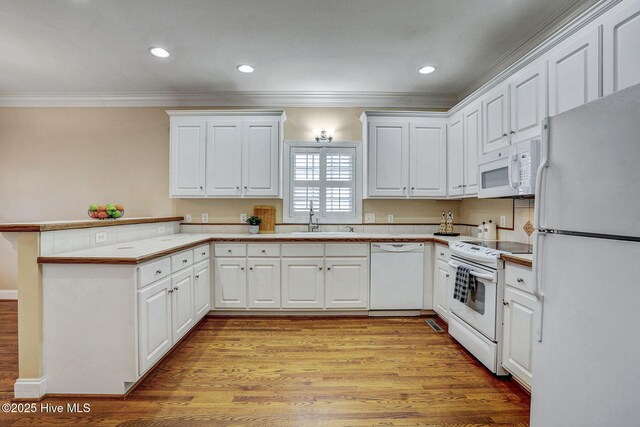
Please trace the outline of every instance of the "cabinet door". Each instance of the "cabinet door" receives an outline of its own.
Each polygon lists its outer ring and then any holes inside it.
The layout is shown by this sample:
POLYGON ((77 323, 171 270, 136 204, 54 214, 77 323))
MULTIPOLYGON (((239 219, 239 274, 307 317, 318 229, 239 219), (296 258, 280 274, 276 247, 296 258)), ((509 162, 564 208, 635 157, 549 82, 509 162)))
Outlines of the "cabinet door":
POLYGON ((172 289, 171 278, 168 277, 144 288, 138 292, 138 312, 139 368, 140 374, 144 373, 172 347, 171 294, 168 292, 172 289))
POLYGON ((446 196, 447 192, 446 186, 447 178, 447 156, 446 121, 434 121, 410 123, 409 155, 409 195, 413 197, 433 197, 446 196))
POLYGON ((279 193, 279 121, 244 121, 243 126, 243 151, 242 174, 242 187, 243 195, 247 197, 263 197, 268 196, 277 197, 279 193))
POLYGON ((172 197, 205 196, 205 170, 206 124, 205 120, 185 119, 171 119, 171 143, 170 192, 172 197))
POLYGON ((206 196, 241 196, 241 162, 242 142, 241 138, 242 130, 241 121, 231 121, 209 120, 207 134, 206 175, 206 196))
POLYGON ((640 83, 640 48, 637 44, 640 40, 640 2, 635 1, 621 11, 613 15, 604 22, 603 29, 603 83, 605 96, 633 85, 640 83))
POLYGON ((408 132, 409 126, 407 122, 396 122, 392 123, 369 123, 369 196, 376 197, 400 197, 407 196, 408 176, 408 158, 409 136, 408 132))
POLYGON ((463 182, 464 195, 474 195, 478 193, 478 152, 482 139, 482 110, 480 101, 468 106, 463 112, 464 157, 464 184, 463 182))
POLYGON ((441 260, 437 260, 436 265, 434 283, 434 296, 433 301, 434 305, 434 309, 441 317, 447 321, 449 320, 448 299, 449 275, 449 268, 447 263, 441 260))
POLYGON ((462 114, 457 114, 450 118, 448 128, 448 190, 448 196, 458 196, 463 194, 464 190, 464 138, 462 114))
POLYGON ((543 119, 546 117, 547 107, 547 61, 543 60, 528 66, 510 78, 510 85, 511 95, 510 99, 511 109, 510 132, 512 144, 528 140, 541 135, 541 127, 543 119))
POLYGON ((240 259, 236 258, 217 258, 215 262, 215 275, 214 286, 215 308, 247 308, 246 291, 247 286, 246 265, 246 261, 244 258, 240 259))
POLYGON ((509 85, 505 83, 488 93, 483 99, 483 120, 484 136, 479 159, 483 160, 487 154, 506 147, 510 145, 509 136, 509 117, 510 113, 509 108, 509 85))
POLYGON ((553 116, 586 103, 599 97, 599 38, 598 29, 596 28, 585 34, 571 38, 550 51, 549 60, 549 115, 553 116))
POLYGON ((280 290, 281 279, 280 258, 257 258, 248 260, 248 265, 249 269, 248 276, 248 304, 249 308, 281 308, 281 299, 280 290))
POLYGON ((324 308, 324 272, 323 270, 324 262, 323 258, 306 258, 290 259, 284 258, 282 261, 282 308, 324 308))
POLYGON ((188 332, 195 322, 194 315, 194 296, 193 269, 189 269, 172 276, 171 283, 172 281, 172 332, 174 344, 188 332))
POLYGON ((193 266, 194 274, 194 311, 196 320, 198 320, 205 316, 210 311, 211 295, 211 289, 210 260, 207 259, 193 266))
POLYGON ((325 304, 326 308, 368 308, 369 275, 368 258, 326 258, 325 304))
POLYGON ((534 334, 535 316, 538 302, 534 296, 506 286, 504 301, 503 354, 503 367, 531 387, 532 372, 531 367, 534 334))

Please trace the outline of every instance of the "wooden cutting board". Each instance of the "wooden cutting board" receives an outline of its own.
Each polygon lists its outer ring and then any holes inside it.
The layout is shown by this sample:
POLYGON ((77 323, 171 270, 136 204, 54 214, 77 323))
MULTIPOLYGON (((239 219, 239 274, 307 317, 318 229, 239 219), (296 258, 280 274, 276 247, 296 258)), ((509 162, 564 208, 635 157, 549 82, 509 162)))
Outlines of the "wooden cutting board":
POLYGON ((262 219, 259 229, 259 234, 271 234, 275 233, 276 214, 276 210, 275 206, 254 206, 254 215, 262 219))

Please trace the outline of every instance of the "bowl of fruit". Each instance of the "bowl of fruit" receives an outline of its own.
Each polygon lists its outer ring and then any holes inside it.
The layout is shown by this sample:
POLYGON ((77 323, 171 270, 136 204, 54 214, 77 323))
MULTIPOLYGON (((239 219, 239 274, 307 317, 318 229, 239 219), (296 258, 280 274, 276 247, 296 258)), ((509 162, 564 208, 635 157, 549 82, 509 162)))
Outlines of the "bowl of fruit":
POLYGON ((123 206, 119 204, 109 204, 103 205, 91 204, 88 209, 88 214, 91 218, 103 220, 106 219, 115 219, 123 217, 125 211, 123 206))

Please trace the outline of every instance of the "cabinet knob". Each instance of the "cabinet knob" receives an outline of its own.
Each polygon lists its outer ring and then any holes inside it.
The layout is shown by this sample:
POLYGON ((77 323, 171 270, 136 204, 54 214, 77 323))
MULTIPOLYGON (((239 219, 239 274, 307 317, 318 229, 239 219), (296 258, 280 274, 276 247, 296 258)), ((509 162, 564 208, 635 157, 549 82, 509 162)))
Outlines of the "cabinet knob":
POLYGON ((241 188, 238 186, 236 186, 236 190, 239 190, 241 188))
POLYGON ((250 267, 249 270, 253 271, 253 267, 250 267))
POLYGON ((201 254, 202 256, 206 256, 206 252, 202 252, 201 254))
POLYGON ((328 267, 327 270, 330 271, 331 269, 332 268, 328 267))
POLYGON ((183 262, 183 264, 187 263, 188 261, 189 260, 185 259, 181 262, 183 262))
POLYGON ((509 135, 507 133, 503 133, 503 137, 507 137, 509 135))
POLYGON ((503 301, 503 305, 505 306, 509 306, 509 302, 504 300, 503 301))
POLYGON ((244 186, 245 191, 247 189, 249 188, 246 186, 244 186))
POLYGON ((446 274, 447 279, 449 277, 451 276, 448 274, 446 274))
POLYGON ((228 249, 228 253, 232 253, 232 250, 230 249, 228 249))
POLYGON ((162 270, 158 269, 157 271, 156 269, 156 274, 162 274, 162 270))
POLYGON ((408 187, 403 187, 403 191, 405 191, 407 188, 408 187))
POLYGON ((195 278, 198 279, 201 277, 199 275, 195 275, 195 278))
POLYGON ((169 289, 171 290, 168 290, 168 293, 173 293, 173 289, 169 289))
POLYGON ((174 287, 173 289, 174 291, 178 291, 180 289, 178 287, 174 287))
POLYGON ((510 130, 510 134, 515 134, 516 132, 512 130, 511 132, 510 130))
POLYGON ((462 187, 465 188, 468 186, 465 184, 463 184, 462 187))
POLYGON ((322 271, 324 269, 321 267, 319 267, 319 271, 322 271))
POLYGON ((245 269, 245 267, 241 267, 241 270, 244 271, 245 269))
POLYGON ((262 253, 266 253, 266 250, 264 249, 261 250, 262 253))
POLYGON ((444 252, 440 252, 440 256, 444 257, 444 252))
POLYGON ((523 279, 519 277, 516 279, 518 283, 524 283, 524 279, 523 279))
POLYGON ((415 189, 415 187, 411 187, 411 190, 414 191, 415 189))
POLYGON ((199 190, 203 190, 203 186, 198 187, 201 189, 199 190))

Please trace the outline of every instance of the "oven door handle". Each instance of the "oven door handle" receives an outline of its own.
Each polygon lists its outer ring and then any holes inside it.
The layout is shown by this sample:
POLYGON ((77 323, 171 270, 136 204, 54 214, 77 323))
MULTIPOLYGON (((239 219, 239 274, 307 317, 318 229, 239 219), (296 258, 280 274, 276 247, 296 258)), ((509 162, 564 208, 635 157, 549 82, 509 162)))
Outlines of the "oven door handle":
MULTIPOLYGON (((494 275, 492 274, 485 274, 477 272, 471 269, 470 274, 478 278, 486 280, 490 280, 493 281, 494 279, 494 275)), ((449 260, 448 265, 454 268, 458 268, 460 266, 450 261, 449 260)))

